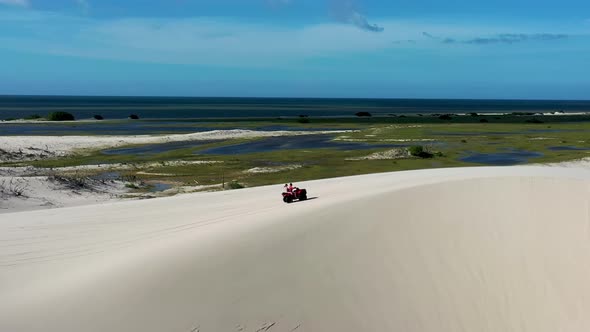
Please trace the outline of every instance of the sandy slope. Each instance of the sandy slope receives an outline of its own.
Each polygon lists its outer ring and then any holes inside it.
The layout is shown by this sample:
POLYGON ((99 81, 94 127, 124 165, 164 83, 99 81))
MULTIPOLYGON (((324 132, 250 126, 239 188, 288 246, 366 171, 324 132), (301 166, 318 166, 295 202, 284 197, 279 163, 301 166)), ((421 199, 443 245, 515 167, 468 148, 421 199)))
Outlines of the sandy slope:
POLYGON ((166 331, 439 331, 589 331, 590 323, 590 170, 540 167, 506 167, 412 171, 315 181, 304 184, 317 199, 289 205, 280 202, 280 186, 180 196, 169 198, 0 215, 0 331, 166 331))
POLYGON ((577 168, 585 168, 590 169, 590 156, 585 158, 569 161, 561 162, 544 164, 544 166, 558 167, 577 168))
POLYGON ((88 188, 72 188, 47 176, 36 176, 15 178, 11 177, 4 177, 0 175, 0 214, 35 210, 39 210, 69 206, 94 205, 102 202, 119 200, 121 195, 125 194, 128 190, 125 186, 125 182, 119 181, 106 182, 92 181, 88 180, 89 184, 88 188), (19 196, 15 196, 14 192, 20 192, 19 196))

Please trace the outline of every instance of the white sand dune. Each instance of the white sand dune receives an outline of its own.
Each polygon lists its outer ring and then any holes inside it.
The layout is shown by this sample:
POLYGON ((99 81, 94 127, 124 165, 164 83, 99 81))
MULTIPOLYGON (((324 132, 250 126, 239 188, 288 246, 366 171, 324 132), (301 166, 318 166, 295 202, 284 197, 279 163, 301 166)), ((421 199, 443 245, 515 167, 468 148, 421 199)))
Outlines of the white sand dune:
POLYGON ((303 184, 316 199, 288 205, 280 201, 281 186, 179 196, 170 198, 0 215, 0 331, 22 332, 37 331, 152 331, 156 332, 225 331, 492 331, 590 331, 590 170, 541 167, 508 167, 504 168, 462 168, 391 173, 315 181, 303 184))

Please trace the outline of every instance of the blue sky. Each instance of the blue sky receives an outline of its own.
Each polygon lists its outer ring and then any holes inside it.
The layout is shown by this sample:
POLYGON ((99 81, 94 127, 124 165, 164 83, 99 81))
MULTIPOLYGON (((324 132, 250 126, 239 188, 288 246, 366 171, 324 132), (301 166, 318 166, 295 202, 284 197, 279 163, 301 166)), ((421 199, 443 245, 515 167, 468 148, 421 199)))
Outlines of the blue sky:
POLYGON ((547 1, 541 0, 450 1, 429 0, 93 0, 0 0, 0 94, 123 95, 212 96, 444 98, 590 99, 590 2, 578 0, 547 1))

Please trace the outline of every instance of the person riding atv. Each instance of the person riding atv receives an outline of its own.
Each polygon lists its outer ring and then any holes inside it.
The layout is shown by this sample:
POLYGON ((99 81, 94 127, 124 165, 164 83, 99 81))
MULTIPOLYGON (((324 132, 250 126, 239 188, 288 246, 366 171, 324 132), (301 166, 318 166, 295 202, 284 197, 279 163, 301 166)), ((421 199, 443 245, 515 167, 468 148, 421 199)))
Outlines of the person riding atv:
POLYGON ((292 182, 289 186, 285 183, 285 190, 282 194, 284 203, 291 203, 296 199, 300 201, 308 200, 307 199, 307 193, 306 189, 301 189, 297 187, 293 187, 292 182))

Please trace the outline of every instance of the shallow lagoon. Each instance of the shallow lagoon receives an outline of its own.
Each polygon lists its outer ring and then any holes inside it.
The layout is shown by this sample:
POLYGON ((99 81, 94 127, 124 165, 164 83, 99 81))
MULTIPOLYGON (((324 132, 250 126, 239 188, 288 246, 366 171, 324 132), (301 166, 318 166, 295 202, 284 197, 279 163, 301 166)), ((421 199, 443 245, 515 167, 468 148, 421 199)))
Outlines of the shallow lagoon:
POLYGON ((491 153, 481 153, 473 152, 464 157, 459 158, 459 160, 464 162, 498 166, 507 166, 527 163, 532 158, 543 157, 542 153, 530 151, 513 149, 506 149, 502 151, 491 153))
POLYGON ((196 154, 217 155, 227 155, 269 152, 284 150, 310 149, 325 148, 333 148, 341 150, 360 150, 380 148, 388 148, 405 147, 409 145, 391 144, 372 144, 361 142, 342 142, 334 141, 332 135, 306 135, 304 136, 289 136, 271 137, 250 142, 236 144, 212 148, 196 152, 196 154))
POLYGON ((552 151, 583 151, 590 150, 590 148, 581 147, 569 146, 554 146, 547 148, 552 151))
MULTIPOLYGON (((405 147, 409 145, 391 144, 372 144, 361 142, 339 142, 333 140, 334 135, 301 135, 299 136, 281 136, 264 138, 243 143, 234 144, 211 148, 195 152, 195 154, 204 155, 234 155, 250 153, 269 152, 283 150, 326 148, 333 148, 341 150, 360 150, 380 148, 388 148, 405 147)), ((224 142, 222 140, 211 140, 207 141, 186 141, 144 145, 136 147, 117 148, 113 149, 103 150, 102 153, 108 155, 151 155, 168 152, 181 149, 196 148, 207 144, 224 142)))
POLYGON ((204 145, 217 142, 222 142, 222 140, 208 140, 206 141, 184 141, 145 145, 134 147, 117 148, 104 150, 103 149, 102 153, 108 155, 151 155, 168 152, 181 149, 194 148, 204 145))

